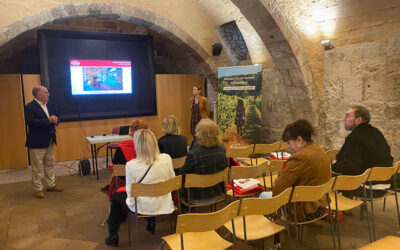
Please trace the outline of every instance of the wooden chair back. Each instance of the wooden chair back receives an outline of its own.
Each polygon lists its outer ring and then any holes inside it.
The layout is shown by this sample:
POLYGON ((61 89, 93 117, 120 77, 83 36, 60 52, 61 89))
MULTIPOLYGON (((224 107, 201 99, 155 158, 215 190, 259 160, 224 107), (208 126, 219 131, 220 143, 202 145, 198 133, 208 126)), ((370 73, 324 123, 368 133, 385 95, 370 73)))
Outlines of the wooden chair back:
POLYGON ((392 167, 373 167, 370 174, 368 178, 368 181, 386 181, 390 179, 396 172, 398 167, 396 165, 392 167))
POLYGON ((266 175, 268 162, 264 162, 255 166, 235 166, 231 167, 230 174, 230 179, 250 178, 254 178, 266 175))
POLYGON ((226 149, 226 157, 230 157, 237 158, 237 157, 242 158, 250 158, 251 154, 253 153, 254 145, 249 145, 249 146, 237 148, 230 147, 226 149))
POLYGON ((331 178, 329 181, 324 184, 316 186, 295 186, 293 190, 292 195, 290 202, 290 203, 297 202, 307 202, 316 201, 320 199, 326 194, 332 190, 332 188, 335 178, 331 178))
POLYGON ((173 158, 172 161, 173 168, 176 169, 180 168, 184 165, 186 157, 186 156, 178 158, 173 158))
POLYGON ((400 161, 399 161, 394 165, 397 166, 398 170, 397 168, 397 173, 399 173, 400 175, 400 161))
POLYGON ((346 190, 354 190, 358 188, 364 183, 366 182, 371 171, 371 169, 367 169, 363 174, 354 176, 344 175, 337 176, 334 185, 332 189, 333 191, 346 190))
POLYGON ((116 177, 119 176, 126 176, 126 174, 125 165, 123 165, 117 164, 113 166, 112 176, 116 177))
POLYGON ((180 175, 169 180, 157 183, 152 184, 132 183, 131 186, 131 196, 129 197, 155 197, 164 195, 168 193, 170 193, 175 190, 179 190, 181 188, 182 184, 182 176, 180 175))
POLYGON ((340 150, 334 149, 330 149, 332 150, 328 150, 325 152, 328 158, 331 163, 336 160, 336 157, 339 151, 340 150))
POLYGON ((288 188, 277 196, 269 198, 248 198, 242 199, 242 204, 241 204, 238 216, 259 215, 264 215, 271 214, 276 211, 281 207, 288 203, 289 201, 292 190, 292 188, 288 188))
POLYGON ((256 154, 265 154, 277 151, 281 151, 287 149, 286 143, 281 141, 277 141, 277 142, 270 144, 255 144, 253 153, 256 154))
POLYGON ((287 160, 272 160, 270 161, 269 162, 268 169, 268 173, 277 173, 281 172, 281 170, 286 161, 287 160))
POLYGON ((227 179, 228 173, 228 168, 225 168, 225 169, 217 173, 213 174, 208 174, 204 175, 198 174, 186 174, 185 176, 185 180, 184 187, 187 188, 192 188, 194 187, 199 188, 210 187, 215 185, 221 182, 226 182, 228 178, 227 179))
POLYGON ((239 200, 229 204, 229 205, 222 209, 216 212, 210 213, 194 213, 178 215, 176 230, 176 233, 193 232, 204 232, 214 230, 220 227, 230 220, 237 216, 239 207, 240 200, 239 200))

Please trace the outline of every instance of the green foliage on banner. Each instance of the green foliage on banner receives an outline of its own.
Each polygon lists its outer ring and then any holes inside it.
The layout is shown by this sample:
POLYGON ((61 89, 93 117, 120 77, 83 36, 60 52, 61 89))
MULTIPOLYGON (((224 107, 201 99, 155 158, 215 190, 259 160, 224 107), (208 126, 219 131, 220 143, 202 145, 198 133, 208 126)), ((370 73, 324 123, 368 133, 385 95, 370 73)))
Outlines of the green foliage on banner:
POLYGON ((224 132, 226 128, 227 128, 233 124, 234 124, 235 117, 236 113, 235 113, 238 97, 236 96, 232 96, 226 95, 220 92, 218 94, 218 125, 221 131, 224 132))
POLYGON ((260 112, 256 105, 250 105, 248 109, 248 112, 246 116, 246 120, 244 128, 244 139, 250 143, 250 144, 254 144, 262 142, 261 141, 261 125, 260 112))

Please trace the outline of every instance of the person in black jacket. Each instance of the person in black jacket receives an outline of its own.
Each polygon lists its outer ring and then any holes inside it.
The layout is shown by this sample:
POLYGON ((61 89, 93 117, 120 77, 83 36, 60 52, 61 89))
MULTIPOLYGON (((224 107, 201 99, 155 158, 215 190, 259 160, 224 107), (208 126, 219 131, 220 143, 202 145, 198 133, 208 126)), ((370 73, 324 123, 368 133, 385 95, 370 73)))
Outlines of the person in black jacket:
MULTIPOLYGON (((212 174, 217 173, 223 170, 228 166, 227 162, 225 149, 221 145, 220 131, 218 125, 210 119, 206 118, 201 120, 196 127, 196 139, 198 142, 199 146, 191 150, 188 154, 183 167, 179 170, 179 174, 187 174, 191 173, 198 174, 212 174)), ((211 187, 203 188, 190 188, 190 202, 194 204, 203 202, 204 201, 210 201, 217 200, 222 195, 224 195, 225 191, 224 183, 222 182, 211 187)), ((188 191, 184 189, 183 196, 187 201, 188 191)))
POLYGON ((172 115, 167 115, 169 116, 165 117, 162 123, 163 131, 165 135, 161 137, 158 141, 158 145, 159 147, 160 153, 164 153, 169 154, 171 158, 178 158, 186 156, 187 152, 187 141, 186 137, 180 134, 180 130, 179 123, 176 117, 172 115))
POLYGON ((34 195, 38 198, 44 198, 44 193, 43 192, 44 188, 41 179, 43 170, 45 178, 46 191, 51 192, 60 192, 64 190, 55 184, 54 164, 55 159, 54 154, 54 146, 56 143, 56 136, 55 125, 57 125, 59 121, 58 115, 54 106, 48 102, 50 94, 45 86, 35 86, 32 90, 34 100, 29 103, 25 106, 25 117, 28 128, 28 132, 26 145, 29 149, 32 171, 32 179, 35 191, 34 195))
MULTIPOLYGON (((381 167, 390 167, 393 163, 393 158, 391 155, 390 148, 382 133, 376 128, 370 125, 370 116, 369 112, 365 107, 359 106, 354 106, 345 114, 344 121, 345 129, 352 131, 346 138, 345 142, 337 155, 337 160, 332 167, 333 172, 346 175, 359 175, 365 172, 369 168, 378 166, 381 167)), ((388 188, 390 187, 390 184, 384 184, 382 185, 373 185, 372 188, 374 197, 378 197, 386 193, 388 188)), ((361 188, 351 193, 357 196, 362 196, 363 193, 361 188)))

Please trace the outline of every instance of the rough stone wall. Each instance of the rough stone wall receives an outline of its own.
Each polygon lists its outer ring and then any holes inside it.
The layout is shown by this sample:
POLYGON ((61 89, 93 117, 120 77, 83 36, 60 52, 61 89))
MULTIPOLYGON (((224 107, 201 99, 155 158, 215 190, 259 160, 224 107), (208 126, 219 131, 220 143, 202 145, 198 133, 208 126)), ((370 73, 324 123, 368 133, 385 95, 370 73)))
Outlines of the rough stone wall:
POLYGON ((323 107, 326 117, 325 123, 322 129, 325 136, 324 143, 326 148, 340 148, 349 132, 345 130, 342 119, 351 105, 360 104, 368 108, 371 114, 371 124, 381 130, 392 149, 392 155, 395 159, 399 159, 400 155, 400 37, 368 43, 360 43, 333 49, 325 52, 324 99, 323 107))
POLYGON ((287 93, 283 81, 284 81, 278 69, 273 68, 269 68, 267 69, 263 69, 262 78, 263 76, 262 85, 262 105, 261 109, 262 117, 262 131, 263 139, 265 143, 272 143, 276 141, 280 140, 282 132, 284 128, 288 123, 292 122, 292 116, 290 107, 290 103, 288 101, 287 93))
POLYGON ((241 33, 235 21, 230 22, 226 23, 217 27, 222 43, 227 50, 227 53, 234 65, 237 65, 241 61, 250 59, 248 49, 241 33))

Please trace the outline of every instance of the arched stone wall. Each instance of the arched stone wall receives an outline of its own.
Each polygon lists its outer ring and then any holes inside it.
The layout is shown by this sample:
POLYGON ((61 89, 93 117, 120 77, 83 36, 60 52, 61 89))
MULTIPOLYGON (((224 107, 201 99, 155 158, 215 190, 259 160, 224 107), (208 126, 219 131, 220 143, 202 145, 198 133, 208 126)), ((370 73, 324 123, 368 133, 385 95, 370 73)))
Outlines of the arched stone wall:
POLYGON ((80 17, 100 17, 114 18, 123 21, 140 25, 155 31, 163 35, 175 43, 179 48, 196 61, 214 87, 216 88, 217 83, 216 70, 218 65, 214 65, 210 59, 210 56, 200 44, 187 33, 171 22, 167 19, 151 12, 137 8, 116 3, 67 3, 31 16, 22 19, 0 30, 0 55, 6 47, 7 43, 19 35, 29 30, 37 28, 45 24, 53 23, 56 20, 80 17))

